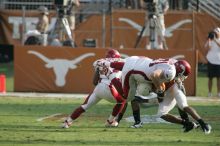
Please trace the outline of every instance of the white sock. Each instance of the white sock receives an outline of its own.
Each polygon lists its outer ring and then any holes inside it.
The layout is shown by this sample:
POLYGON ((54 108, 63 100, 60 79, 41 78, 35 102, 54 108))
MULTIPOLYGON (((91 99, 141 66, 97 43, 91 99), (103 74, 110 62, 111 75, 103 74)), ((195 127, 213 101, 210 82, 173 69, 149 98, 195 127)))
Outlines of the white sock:
POLYGON ((108 119, 110 122, 114 120, 116 118, 114 116, 110 115, 108 119))
POLYGON ((68 121, 66 122, 73 122, 72 118, 70 117, 69 116, 66 120, 68 121))

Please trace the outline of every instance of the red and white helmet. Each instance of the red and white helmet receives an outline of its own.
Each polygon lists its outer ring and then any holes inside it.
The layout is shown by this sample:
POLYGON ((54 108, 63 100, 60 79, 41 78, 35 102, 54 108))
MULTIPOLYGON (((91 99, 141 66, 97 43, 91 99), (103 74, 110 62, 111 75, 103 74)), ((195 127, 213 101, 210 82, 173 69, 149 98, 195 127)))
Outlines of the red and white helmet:
POLYGON ((109 49, 106 54, 106 58, 121 58, 121 56, 119 52, 117 50, 113 49, 109 49))
POLYGON ((176 71, 176 77, 185 78, 191 73, 191 67, 189 63, 187 61, 183 60, 179 60, 173 65, 175 65, 176 71))

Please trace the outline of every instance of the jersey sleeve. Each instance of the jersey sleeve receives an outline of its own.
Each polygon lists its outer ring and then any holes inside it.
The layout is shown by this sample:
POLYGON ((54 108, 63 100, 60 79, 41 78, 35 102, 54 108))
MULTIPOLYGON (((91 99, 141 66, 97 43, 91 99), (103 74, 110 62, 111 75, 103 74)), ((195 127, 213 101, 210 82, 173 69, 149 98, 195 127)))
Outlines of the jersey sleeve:
POLYGON ((120 70, 121 71, 124 65, 124 62, 112 62, 110 65, 110 67, 115 68, 113 69, 120 70))

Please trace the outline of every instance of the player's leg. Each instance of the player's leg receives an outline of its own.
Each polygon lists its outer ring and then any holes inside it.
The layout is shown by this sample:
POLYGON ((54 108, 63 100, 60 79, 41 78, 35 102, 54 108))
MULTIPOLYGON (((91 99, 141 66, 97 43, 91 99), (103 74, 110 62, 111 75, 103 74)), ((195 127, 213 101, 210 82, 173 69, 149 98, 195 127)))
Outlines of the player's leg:
POLYGON ((141 98, 143 96, 148 96, 151 90, 152 86, 151 84, 145 83, 138 83, 135 97, 136 97, 135 99, 131 101, 131 105, 133 113, 133 117, 135 122, 131 127, 132 128, 138 128, 142 127, 143 123, 141 122, 140 113, 140 102, 144 102, 149 101, 141 98))
POLYGON ((125 78, 124 91, 126 97, 127 95, 127 99, 128 101, 132 101, 131 103, 132 105, 133 115, 135 119, 135 121, 137 121, 137 123, 135 122, 133 126, 136 125, 140 125, 137 127, 141 127, 142 125, 142 123, 138 121, 140 121, 140 113, 139 104, 138 102, 133 99, 135 99, 135 95, 137 90, 137 81, 135 79, 134 75, 131 74, 130 76, 127 76, 127 78, 125 78))
MULTIPOLYGON (((179 118, 173 115, 168 114, 165 116, 163 116, 163 120, 164 119, 167 121, 178 124, 182 124, 184 129, 184 132, 188 132, 193 129, 196 128, 197 125, 193 122, 189 121, 188 115, 187 115, 185 111, 180 107, 183 107, 178 104, 178 107, 181 118, 179 118)), ((178 86, 177 86, 176 82, 174 85, 170 87, 166 93, 165 101, 166 100, 167 100, 167 97, 171 99, 175 100, 175 102, 177 102, 177 98, 176 100, 177 95, 178 95, 176 91, 178 86)), ((185 105, 187 105, 187 102, 183 101, 181 102, 185 105)), ((181 89, 178 88, 178 90, 179 90, 183 93, 181 89)), ((171 102, 171 103, 174 101, 166 101, 168 102, 167 103, 171 102)), ((169 110, 168 108, 168 111, 172 109, 172 105, 169 110)), ((167 106, 165 102, 165 107, 167 106)), ((178 102, 179 104, 179 101, 178 102)))
POLYGON ((220 97, 220 77, 217 77, 217 96, 220 97))
POLYGON ((135 99, 131 101, 131 105, 133 114, 134 121, 135 123, 130 127, 133 128, 138 128, 142 127, 143 123, 141 122, 140 113, 140 105, 138 100, 135 99))
MULTIPOLYGON (((181 118, 182 119, 186 121, 190 121, 188 114, 183 110, 178 107, 178 111, 181 118)), ((179 89, 183 92, 184 95, 186 95, 186 91, 184 86, 182 82, 178 84, 179 89)))
POLYGON ((212 95, 212 83, 213 79, 214 78, 210 77, 208 79, 208 97, 211 97, 212 95))
POLYGON ((107 120, 105 126, 108 127, 116 127, 120 124, 119 123, 123 116, 126 110, 127 106, 127 102, 126 101, 124 102, 115 104, 115 106, 113 108, 112 113, 107 120))
POLYGON ((175 84, 172 86, 173 92, 172 92, 175 96, 176 102, 177 100, 178 107, 187 113, 195 120, 199 123, 203 131, 207 134, 209 134, 211 131, 211 126, 208 124, 204 122, 204 121, 197 112, 196 110, 188 105, 187 100, 185 95, 179 88, 177 84, 175 84))
POLYGON ((119 78, 115 78, 111 80, 112 83, 116 89, 119 94, 124 98, 123 96, 124 96, 122 85, 122 84, 119 78))
POLYGON ((124 106, 120 113, 117 115, 116 120, 119 124, 121 120, 122 119, 125 112, 127 108, 128 103, 126 101, 124 105, 124 106))
MULTIPOLYGON (((115 106, 113 108, 112 113, 108 119, 106 123, 106 126, 109 127, 114 127, 118 126, 118 116, 120 112, 120 116, 123 116, 124 113, 126 109, 126 107, 123 107, 126 105, 126 101, 121 95, 115 87, 116 86, 110 85, 109 86, 109 92, 105 92, 107 93, 105 94, 110 96, 107 96, 113 99, 117 102, 115 106)), ((120 117, 120 118, 119 122, 120 121, 122 117, 120 117)))
POLYGON ((184 132, 188 132, 188 131, 192 130, 195 124, 196 123, 194 123, 190 121, 186 121, 183 119, 177 117, 171 114, 169 114, 169 110, 170 111, 175 107, 176 103, 176 101, 174 97, 172 89, 174 88, 170 87, 166 92, 165 96, 161 102, 159 103, 158 114, 160 117, 166 121, 177 124, 184 125, 182 126, 187 127, 187 130, 184 129, 184 132))
POLYGON ((84 103, 75 109, 74 110, 71 114, 64 122, 62 126, 62 128, 69 128, 74 120, 75 120, 83 113, 92 106, 94 105, 102 99, 98 98, 97 99, 97 94, 96 92, 99 87, 98 84, 92 94, 89 95, 84 102, 84 103))
POLYGON ((178 107, 178 111, 181 118, 182 119, 186 121, 190 121, 188 114, 184 111, 182 110, 178 107))
POLYGON ((215 65, 214 68, 212 64, 208 62, 208 66, 207 64, 208 70, 207 74, 208 78, 208 97, 211 97, 212 95, 212 89, 213 81, 214 73, 216 69, 215 65))
POLYGON ((167 92, 165 98, 164 96, 162 100, 160 100, 159 104, 158 111, 157 115, 161 117, 160 118, 164 119, 164 120, 169 122, 178 124, 182 124, 182 120, 172 115, 168 114, 169 112, 170 111, 175 107, 176 103, 176 101, 173 96, 168 96, 168 94, 167 92))

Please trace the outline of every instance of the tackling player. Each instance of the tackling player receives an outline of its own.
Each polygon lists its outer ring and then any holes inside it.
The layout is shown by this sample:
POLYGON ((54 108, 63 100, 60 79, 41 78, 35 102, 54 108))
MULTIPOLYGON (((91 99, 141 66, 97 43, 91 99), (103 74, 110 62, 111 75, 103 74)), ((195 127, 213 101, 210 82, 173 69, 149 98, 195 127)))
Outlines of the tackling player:
MULTIPOLYGON (((129 101, 134 99, 137 87, 137 83, 144 83, 149 86, 153 85, 158 96, 163 97, 165 92, 165 96, 162 101, 159 105, 158 111, 158 115, 163 119, 170 122, 179 124, 188 125, 181 119, 179 119, 172 115, 168 114, 170 110, 172 110, 177 103, 178 107, 185 112, 192 116, 192 118, 196 120, 200 125, 203 131, 208 135, 211 131, 211 126, 203 121, 203 120, 199 115, 193 108, 188 105, 186 98, 180 87, 180 83, 188 76, 191 71, 191 67, 187 61, 182 60, 178 61, 174 59, 163 59, 153 60, 149 58, 143 57, 133 56, 126 59, 125 63, 121 62, 112 62, 114 63, 102 62, 102 64, 109 66, 122 70, 122 83, 123 87, 124 95, 129 101), (164 83, 167 83, 167 87, 166 87, 164 83)), ((189 129, 185 129, 186 133, 189 129)), ((191 122, 192 127, 193 126, 191 122)))
POLYGON ((121 84, 120 79, 121 75, 121 71, 116 70, 110 67, 102 66, 99 65, 99 62, 105 61, 108 62, 122 61, 120 53, 116 50, 112 49, 109 49, 106 55, 106 58, 102 59, 100 59, 94 62, 93 65, 95 69, 95 74, 93 80, 93 84, 96 85, 96 86, 92 93, 88 96, 84 102, 84 103, 74 110, 70 116, 65 120, 62 126, 64 128, 69 128, 73 121, 77 119, 78 117, 92 106, 96 104, 102 99, 104 99, 110 102, 116 103, 116 104, 113 109, 112 113, 108 119, 106 123, 107 128, 108 127, 114 127, 118 126, 118 122, 116 120, 116 116, 119 115, 118 119, 124 115, 120 113, 123 110, 125 110, 127 105, 126 100, 122 97, 123 93, 121 84))
POLYGON ((148 89, 151 90, 152 88, 152 82, 155 87, 156 93, 161 94, 164 92, 165 88, 163 87, 163 83, 168 82, 174 79, 176 72, 173 60, 171 59, 163 59, 153 60, 149 58, 145 57, 137 56, 133 56, 125 59, 125 62, 113 62, 109 63, 104 61, 99 63, 101 65, 106 66, 110 66, 118 70, 122 70, 122 85, 124 93, 124 97, 128 100, 132 100, 134 99, 138 84, 145 84, 149 86, 148 89))
MULTIPOLYGON (((158 116, 167 121, 172 123, 181 124, 184 126, 184 132, 187 132, 198 126, 193 122, 189 121, 189 117, 188 117, 187 113, 192 116, 193 119, 197 121, 200 125, 202 129, 205 134, 209 134, 211 131, 211 126, 203 121, 203 120, 196 111, 196 110, 188 105, 185 93, 185 89, 182 83, 188 76, 189 75, 191 71, 191 67, 189 63, 187 61, 183 60, 175 61, 176 75, 175 79, 165 84, 165 88, 164 97, 162 97, 163 95, 161 94, 158 111, 158 116), (179 110, 181 118, 181 119, 176 117, 173 115, 169 114, 169 110, 170 111, 174 108, 177 103, 179 110)), ((137 113, 134 115, 135 123, 139 122, 140 123, 140 113, 139 104, 138 106, 136 102, 134 105, 134 109, 133 113, 137 113)), ((134 124, 135 128, 137 128, 141 127, 140 124, 134 124)))
MULTIPOLYGON (((202 129, 205 134, 209 134, 211 131, 211 126, 208 124, 204 122, 204 121, 196 111, 196 110, 188 105, 187 101, 186 96, 181 89, 182 87, 182 81, 187 78, 187 77, 191 72, 191 67, 189 63, 187 61, 183 60, 180 60, 175 62, 176 73, 176 77, 173 81, 166 85, 166 90, 164 93, 165 97, 164 95, 162 102, 159 103, 158 114, 161 118, 169 122, 180 124, 184 124, 182 123, 185 122, 178 118, 173 115, 169 114, 169 111, 173 109, 175 106, 177 104, 179 108, 187 113, 195 120, 199 123, 202 129)), ((186 131, 188 130, 186 129, 185 129, 186 131)))

